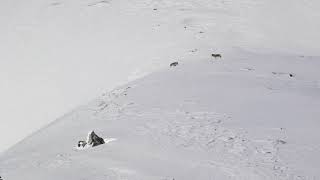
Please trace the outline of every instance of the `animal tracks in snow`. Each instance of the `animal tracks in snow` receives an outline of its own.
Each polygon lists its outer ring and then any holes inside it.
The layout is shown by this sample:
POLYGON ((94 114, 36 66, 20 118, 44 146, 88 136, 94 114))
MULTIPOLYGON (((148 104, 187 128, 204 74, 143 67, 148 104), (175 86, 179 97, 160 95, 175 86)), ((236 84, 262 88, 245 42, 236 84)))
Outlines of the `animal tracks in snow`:
POLYGON ((282 76, 293 77, 296 76, 292 73, 280 72, 279 72, 272 72, 273 75, 282 76))
POLYGON ((271 179, 290 176, 290 168, 282 160, 279 155, 280 149, 288 143, 279 137, 274 137, 274 139, 254 139, 254 137, 248 134, 248 130, 241 128, 235 128, 225 127, 224 122, 232 120, 226 115, 213 112, 187 112, 181 111, 165 112, 155 109, 153 111, 132 113, 126 112, 126 116, 135 119, 143 120, 141 123, 136 125, 135 130, 138 134, 149 137, 156 143, 161 143, 165 138, 168 144, 180 149, 205 151, 211 154, 213 157, 218 154, 215 164, 219 163, 222 164, 220 168, 224 169, 232 177, 240 176, 244 175, 243 178, 258 177, 260 178, 271 179), (244 176, 250 174, 250 177, 244 176))
POLYGON ((72 161, 69 154, 56 154, 55 156, 47 158, 47 159, 34 162, 34 165, 38 167, 43 167, 49 169, 53 169, 62 167, 66 167, 71 165, 72 161))
POLYGON ((245 68, 241 68, 240 70, 245 71, 254 71, 256 69, 252 68, 246 67, 245 68))
POLYGON ((102 94, 102 97, 97 100, 92 107, 91 110, 94 111, 94 115, 97 115, 101 113, 120 112, 127 106, 133 105, 135 103, 131 102, 123 105, 116 101, 120 98, 122 98, 128 95, 128 92, 131 87, 129 86, 124 88, 119 88, 112 91, 111 92, 102 94))
POLYGON ((88 6, 92 6, 90 7, 97 6, 102 6, 106 4, 107 4, 111 3, 107 0, 102 0, 94 2, 88 4, 88 6))
MULTIPOLYGON (((209 111, 191 111, 182 110, 185 104, 197 106, 197 102, 190 100, 186 100, 175 110, 171 110, 160 108, 140 109, 138 105, 130 101, 126 98, 130 93, 130 87, 124 87, 105 94, 97 101, 94 107, 96 114, 105 115, 110 119, 116 118, 123 123, 130 123, 130 129, 134 135, 146 137, 154 144, 165 144, 169 147, 183 151, 200 151, 210 154, 209 162, 200 165, 209 168, 217 168, 226 174, 235 179, 239 177, 243 179, 286 179, 289 177, 298 177, 298 175, 294 174, 290 166, 282 159, 281 152, 289 143, 283 134, 287 132, 282 128, 273 129, 275 128, 266 129, 266 132, 270 132, 272 136, 257 137, 253 135, 250 128, 230 127, 226 125, 232 123, 232 119, 229 115, 221 113, 209 111), (273 133, 275 130, 281 131, 282 136, 278 133, 273 133)), ((256 73, 256 70, 248 66, 244 66, 243 71, 248 71, 256 73)), ((272 78, 273 74, 269 71, 264 73, 267 77, 261 80, 268 80, 268 78, 272 78)))

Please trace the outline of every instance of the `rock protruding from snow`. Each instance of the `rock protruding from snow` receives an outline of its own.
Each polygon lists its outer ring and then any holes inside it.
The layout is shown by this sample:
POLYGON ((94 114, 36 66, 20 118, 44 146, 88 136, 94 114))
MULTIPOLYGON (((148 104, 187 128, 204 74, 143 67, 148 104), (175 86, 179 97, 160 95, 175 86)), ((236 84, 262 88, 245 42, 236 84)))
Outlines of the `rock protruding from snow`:
POLYGON ((92 147, 100 145, 105 143, 104 139, 95 134, 95 132, 94 131, 90 131, 88 134, 86 143, 88 143, 86 144, 92 147))
MULTIPOLYGON (((82 140, 78 141, 77 149, 85 149, 90 147, 94 147, 99 145, 107 143, 105 142, 107 141, 97 135, 94 131, 90 131, 87 136, 86 142, 82 140)), ((108 139, 107 144, 109 141, 108 139)))

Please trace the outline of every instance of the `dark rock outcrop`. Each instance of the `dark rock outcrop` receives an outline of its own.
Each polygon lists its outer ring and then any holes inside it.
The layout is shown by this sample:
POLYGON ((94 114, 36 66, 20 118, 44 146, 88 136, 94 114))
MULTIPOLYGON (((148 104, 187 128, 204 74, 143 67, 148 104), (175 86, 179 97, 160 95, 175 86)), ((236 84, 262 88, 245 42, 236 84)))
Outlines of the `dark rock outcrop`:
POLYGON ((96 146, 100 145, 105 143, 104 139, 95 134, 94 130, 93 132, 92 130, 91 133, 90 131, 87 138, 87 142, 86 143, 91 146, 93 147, 96 146))

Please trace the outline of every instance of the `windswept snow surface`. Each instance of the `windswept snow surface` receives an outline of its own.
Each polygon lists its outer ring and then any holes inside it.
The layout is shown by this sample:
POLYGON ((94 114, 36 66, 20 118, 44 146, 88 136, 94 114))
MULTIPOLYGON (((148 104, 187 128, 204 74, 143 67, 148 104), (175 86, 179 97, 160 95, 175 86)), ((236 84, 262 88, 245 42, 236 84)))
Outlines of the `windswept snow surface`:
POLYGON ((32 0, 25 1, 16 0, 1 0, 0 5, 0 100, 0 136, 4 136, 15 129, 16 133, 2 140, 0 147, 1 151, 47 123, 78 105, 88 101, 96 96, 106 89, 112 89, 118 85, 145 75, 171 62, 191 58, 202 58, 207 57, 212 53, 223 53, 237 47, 256 52, 271 53, 281 52, 306 56, 319 55, 320 29, 320 4, 318 0, 178 0, 32 0))
POLYGON ((320 71, 319 43, 320 15, 318 0, 240 0, 145 0, 31 0, 27 1, 0 0, 0 81, 0 124, 1 147, 0 151, 32 131, 47 123, 63 112, 89 99, 102 91, 141 77, 160 68, 165 69, 109 92, 91 102, 72 111, 19 143, 0 156, 0 174, 4 180, 18 180, 22 179, 43 180, 63 179, 72 180, 101 180, 138 179, 173 180, 276 179, 320 179, 320 135, 318 131, 320 126, 320 71), (79 151, 73 147, 93 128, 101 137, 117 139, 100 146, 79 151), (212 59, 211 53, 222 53, 222 58, 212 59), (169 68, 169 64, 177 61, 180 65, 169 68))
POLYGON ((319 121, 320 113, 319 57, 304 57, 288 55, 274 55, 251 53, 239 49, 223 55, 222 59, 198 58, 180 62, 178 66, 154 73, 142 79, 135 81, 104 94, 87 105, 78 108, 23 141, 5 153, 0 160, 0 173, 5 179, 12 180, 28 179, 37 180, 54 180, 58 179, 79 180, 118 180, 122 179, 189 180, 235 179, 250 180, 272 180, 319 179, 320 145, 319 121), (111 137, 118 140, 82 151, 73 148, 91 128, 103 137, 111 137))

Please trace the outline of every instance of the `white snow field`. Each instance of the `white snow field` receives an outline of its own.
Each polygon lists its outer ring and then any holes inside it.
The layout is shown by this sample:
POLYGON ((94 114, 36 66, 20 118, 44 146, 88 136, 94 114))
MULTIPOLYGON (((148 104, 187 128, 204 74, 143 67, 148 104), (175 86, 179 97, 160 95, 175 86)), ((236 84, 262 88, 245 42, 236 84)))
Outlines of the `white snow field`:
POLYGON ((42 127, 80 104, 84 104, 105 90, 110 90, 129 81, 145 75, 171 62, 193 57, 197 59, 201 57, 207 57, 212 53, 223 53, 231 49, 240 47, 254 52, 273 53, 285 53, 306 56, 312 56, 319 55, 320 30, 320 2, 316 0, 187 0, 32 0, 25 1, 17 0, 1 0, 0 5, 0 100, 0 136, 4 136, 15 129, 16 133, 7 138, 3 139, 0 145, 0 151, 6 149, 27 135, 42 127))
POLYGON ((22 179, 43 180, 59 179, 76 180, 212 180, 238 179, 243 180, 277 180, 320 179, 320 60, 319 51, 320 33, 320 1, 314 0, 193 0, 130 0, 31 0, 27 1, 1 0, 0 5, 0 90, 0 134, 1 138, 0 151, 15 143, 27 134, 47 124, 60 114, 90 99, 105 89, 104 94, 87 104, 79 107, 31 135, 0 155, 0 176, 5 180, 18 180, 22 179), (78 141, 84 139, 91 129, 107 140, 106 144, 80 150, 76 148, 78 141), (211 53, 221 53, 222 58, 212 58, 211 53), (174 61, 180 62, 177 67, 168 67, 174 61))
POLYGON ((153 74, 104 94, 87 105, 80 107, 29 137, 3 154, 0 160, 0 172, 4 179, 17 180, 22 179, 45 180, 58 179, 78 180, 159 179, 176 180, 215 179, 219 180, 230 179, 268 179, 319 179, 320 145, 319 120, 320 114, 319 57, 279 56, 250 53, 238 49, 236 53, 226 54, 221 59, 201 58, 182 62, 177 66, 153 74), (100 136, 107 138, 114 138, 117 140, 95 147, 78 151, 75 147, 78 141, 86 137, 87 132, 93 129, 100 136))

